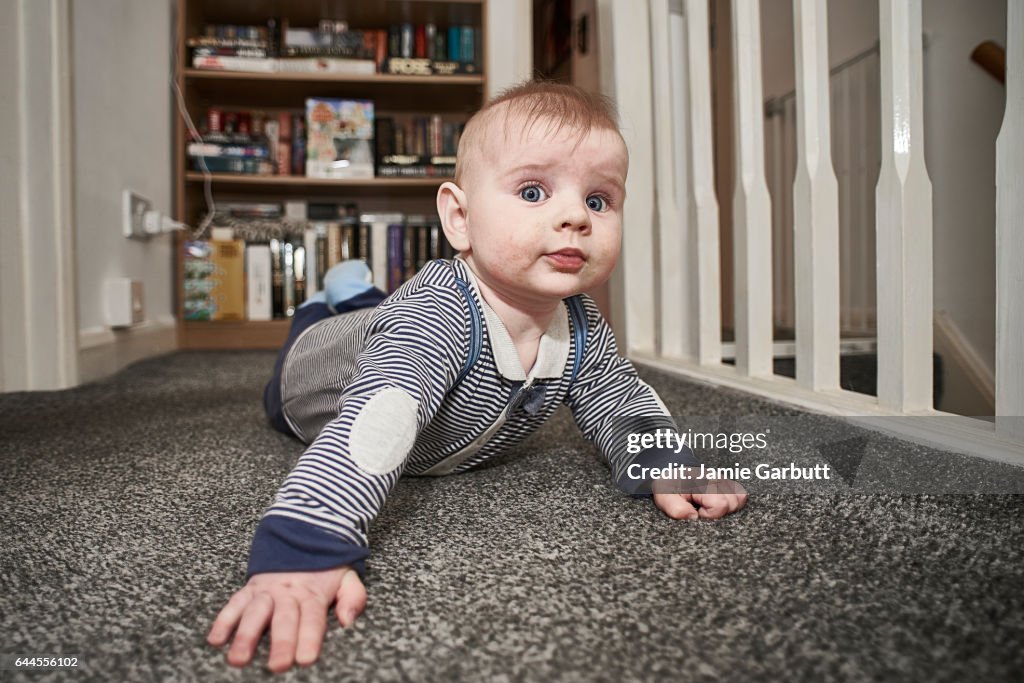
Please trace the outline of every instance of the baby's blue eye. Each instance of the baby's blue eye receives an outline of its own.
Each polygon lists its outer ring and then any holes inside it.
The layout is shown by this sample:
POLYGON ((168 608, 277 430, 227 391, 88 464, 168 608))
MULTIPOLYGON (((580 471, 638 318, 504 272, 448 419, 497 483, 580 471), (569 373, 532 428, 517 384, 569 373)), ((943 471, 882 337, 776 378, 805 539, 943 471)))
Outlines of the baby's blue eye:
POLYGON ((587 198, 587 205, 591 210, 600 212, 605 210, 607 207, 607 200, 603 197, 599 195, 592 195, 587 198))
POLYGON ((529 186, 522 189, 520 192, 520 197, 526 201, 534 203, 541 201, 544 197, 544 191, 538 186, 529 186))

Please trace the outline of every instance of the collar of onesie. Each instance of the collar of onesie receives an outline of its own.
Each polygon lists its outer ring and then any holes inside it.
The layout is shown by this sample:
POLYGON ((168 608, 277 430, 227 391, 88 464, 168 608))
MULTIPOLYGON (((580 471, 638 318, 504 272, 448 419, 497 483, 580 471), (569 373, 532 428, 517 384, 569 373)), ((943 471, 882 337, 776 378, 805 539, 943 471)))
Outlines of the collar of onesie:
POLYGON ((570 330, 567 307, 563 301, 540 340, 537 357, 533 367, 527 376, 522 366, 516 346, 502 321, 484 299, 479 288, 475 275, 460 257, 456 257, 455 261, 465 273, 481 305, 487 328, 492 351, 499 374, 509 380, 530 383, 535 379, 544 379, 558 378, 564 374, 570 348, 570 330))

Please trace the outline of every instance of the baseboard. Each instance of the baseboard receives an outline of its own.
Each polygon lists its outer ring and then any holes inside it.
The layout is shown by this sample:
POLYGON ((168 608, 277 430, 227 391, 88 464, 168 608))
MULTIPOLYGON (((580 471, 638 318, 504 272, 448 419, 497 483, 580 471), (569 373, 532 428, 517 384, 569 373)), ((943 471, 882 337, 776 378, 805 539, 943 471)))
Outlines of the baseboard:
POLYGON ((993 374, 953 320, 945 311, 936 310, 934 314, 934 343, 936 350, 944 355, 944 367, 947 373, 958 373, 962 378, 954 378, 967 385, 959 388, 958 395, 962 396, 965 403, 964 407, 956 407, 949 411, 964 414, 995 415, 995 379, 993 374))
POLYGON ((793 379, 776 375, 754 378, 744 377, 732 366, 720 365, 704 366, 634 353, 629 356, 636 363, 710 386, 733 389, 811 412, 842 418, 866 428, 885 433, 941 450, 951 451, 1024 467, 1024 443, 1012 439, 998 430, 993 422, 932 410, 906 415, 882 408, 874 397, 843 390, 816 392, 798 385, 793 379))
POLYGON ((114 374, 130 364, 143 359, 172 352, 177 349, 176 322, 173 316, 158 320, 148 321, 125 329, 92 328, 79 331, 78 385, 98 380, 114 374))

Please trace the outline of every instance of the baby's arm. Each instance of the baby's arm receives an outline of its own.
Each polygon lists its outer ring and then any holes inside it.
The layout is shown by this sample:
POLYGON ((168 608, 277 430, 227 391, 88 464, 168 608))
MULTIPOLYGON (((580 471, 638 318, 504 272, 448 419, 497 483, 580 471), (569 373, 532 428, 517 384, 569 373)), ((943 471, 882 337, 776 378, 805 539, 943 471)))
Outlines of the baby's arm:
POLYGON ((270 625, 271 646, 267 668, 276 673, 286 671, 294 665, 308 666, 317 660, 327 628, 327 610, 335 602, 335 613, 340 625, 350 627, 366 606, 366 591, 356 571, 346 565, 321 571, 254 574, 244 587, 235 593, 217 617, 207 637, 207 642, 214 647, 222 647, 234 635, 234 640, 227 654, 227 662, 241 668, 250 662, 264 631, 270 625))
MULTIPOLYGON (((235 630, 235 640, 228 654, 228 662, 239 667, 248 663, 263 631, 270 627, 271 644, 270 667, 275 671, 287 670, 293 663, 308 664, 317 658, 325 630, 327 609, 336 599, 339 622, 349 626, 362 610, 367 597, 360 578, 368 551, 367 530, 403 469, 417 433, 435 415, 465 358, 467 345, 454 334, 439 338, 439 328, 422 324, 424 316, 436 321, 447 315, 463 322, 461 311, 444 310, 428 295, 418 302, 412 289, 380 306, 372 321, 365 350, 357 360, 357 370, 339 401, 338 416, 321 431, 284 482, 259 525, 252 544, 247 584, 230 599, 215 621, 207 640, 214 646, 224 645, 235 630)), ((444 330, 459 329, 451 320, 440 324, 444 330)))
POLYGON ((630 362, 619 355, 613 333, 592 302, 585 298, 590 329, 585 356, 578 378, 570 389, 566 402, 583 434, 598 446, 618 486, 635 495, 651 496, 657 508, 674 519, 716 519, 741 509, 746 503, 747 496, 742 486, 733 481, 695 482, 691 485, 669 485, 671 491, 688 490, 684 492, 656 492, 651 481, 634 481, 629 478, 630 466, 636 463, 646 467, 663 467, 670 464, 697 469, 700 463, 687 446, 675 453, 666 449, 649 449, 640 453, 628 453, 626 436, 632 432, 643 433, 661 429, 677 429, 667 408, 652 387, 643 382, 630 362))

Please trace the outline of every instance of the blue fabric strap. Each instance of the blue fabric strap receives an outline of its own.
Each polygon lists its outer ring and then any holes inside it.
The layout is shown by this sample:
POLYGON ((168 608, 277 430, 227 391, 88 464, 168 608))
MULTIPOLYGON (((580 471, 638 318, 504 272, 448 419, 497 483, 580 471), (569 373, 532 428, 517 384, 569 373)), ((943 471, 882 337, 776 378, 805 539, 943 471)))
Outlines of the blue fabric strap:
POLYGON ((450 262, 440 261, 446 263, 451 268, 456 284, 466 300, 470 315, 470 343, 469 354, 465 364, 451 389, 458 386, 468 374, 479 358, 482 346, 482 329, 481 314, 471 294, 469 283, 459 277, 454 268, 450 262))
POLYGON ((571 379, 571 382, 574 382, 580 368, 585 351, 588 333, 587 316, 580 296, 576 295, 564 300, 568 307, 573 326, 573 330, 575 345, 575 354, 571 379))

